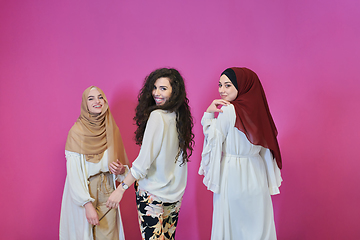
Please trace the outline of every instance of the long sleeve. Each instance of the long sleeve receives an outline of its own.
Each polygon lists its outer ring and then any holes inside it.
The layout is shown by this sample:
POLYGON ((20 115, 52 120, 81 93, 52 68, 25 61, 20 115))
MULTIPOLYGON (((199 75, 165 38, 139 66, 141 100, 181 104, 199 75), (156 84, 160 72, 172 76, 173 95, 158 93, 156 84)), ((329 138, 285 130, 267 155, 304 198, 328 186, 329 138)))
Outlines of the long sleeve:
POLYGON ((262 147, 261 152, 260 150, 260 155, 263 159, 264 160, 267 174, 267 176, 269 191, 271 195, 275 195, 280 193, 279 188, 281 184, 282 181, 281 174, 279 167, 278 167, 276 162, 272 155, 270 150, 262 147))
MULTIPOLYGON (((73 240, 77 239, 88 240, 94 239, 93 234, 93 226, 87 221, 85 208, 83 207, 85 203, 96 201, 90 195, 88 185, 88 178, 102 172, 108 172, 108 151, 104 151, 103 158, 97 163, 93 163, 86 161, 86 155, 65 150, 67 173, 62 201, 60 219, 59 240, 73 240)), ((120 215, 120 210, 117 214, 117 219, 114 223, 117 229, 119 235, 119 239, 124 239, 124 237, 121 216, 120 215)), ((122 175, 117 176, 121 177, 122 175)))
POLYGON ((138 156, 132 164, 131 173, 135 179, 137 179, 140 189, 146 190, 156 196, 160 201, 167 202, 175 202, 181 199, 185 191, 187 180, 187 164, 181 164, 182 160, 182 155, 176 161, 176 157, 179 151, 179 143, 178 134, 176 126, 176 113, 158 109, 151 112, 145 130, 141 148, 138 156))
POLYGON ((214 118, 214 114, 205 112, 201 121, 205 138, 204 137, 204 142, 201 162, 199 172, 200 175, 204 175, 203 182, 208 189, 218 194, 220 186, 220 167, 222 155, 222 146, 224 142, 228 132, 229 128, 234 125, 235 121, 234 114, 234 110, 232 105, 228 106, 223 106, 222 108, 223 112, 218 115, 217 119, 214 118))
POLYGON ((87 175, 85 172, 84 165, 82 164, 81 155, 78 153, 67 151, 65 151, 67 162, 66 164, 67 168, 67 176, 70 190, 70 194, 72 198, 76 204, 81 206, 90 201, 95 201, 90 196, 87 184, 87 175))
POLYGON ((137 179, 144 178, 147 174, 150 167, 153 162, 159 154, 161 147, 163 143, 164 131, 165 130, 164 121, 161 114, 157 111, 152 111, 147 122, 139 155, 135 160, 132 165, 131 172, 134 178, 137 179))

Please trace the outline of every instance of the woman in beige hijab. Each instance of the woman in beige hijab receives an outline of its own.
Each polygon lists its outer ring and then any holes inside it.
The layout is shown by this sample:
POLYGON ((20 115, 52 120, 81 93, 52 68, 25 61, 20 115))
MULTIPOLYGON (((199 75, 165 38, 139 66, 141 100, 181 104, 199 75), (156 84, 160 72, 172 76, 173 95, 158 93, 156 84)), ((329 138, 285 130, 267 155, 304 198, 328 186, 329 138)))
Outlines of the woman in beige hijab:
POLYGON ((129 162, 125 151, 120 133, 110 111, 107 100, 103 91, 99 88, 92 86, 85 90, 82 96, 81 113, 78 119, 70 130, 67 139, 65 149, 67 172, 62 202, 59 234, 60 239, 73 240, 88 240, 92 239, 101 240, 109 239, 114 240, 120 240, 124 239, 124 235, 119 207, 110 211, 106 206, 106 201, 115 188, 115 180, 121 182, 124 178, 128 171, 129 162))

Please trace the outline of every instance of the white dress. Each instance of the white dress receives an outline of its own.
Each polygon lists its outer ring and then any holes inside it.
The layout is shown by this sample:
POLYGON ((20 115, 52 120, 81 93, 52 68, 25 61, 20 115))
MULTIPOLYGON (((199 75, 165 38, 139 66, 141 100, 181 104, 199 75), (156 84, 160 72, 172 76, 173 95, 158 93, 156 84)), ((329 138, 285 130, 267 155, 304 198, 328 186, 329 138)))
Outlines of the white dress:
MULTIPOLYGON (((98 163, 93 163, 86 161, 85 155, 69 151, 65 151, 67 162, 67 176, 66 178, 62 201, 60 223, 60 229, 59 234, 60 240, 92 240, 93 238, 92 225, 87 222, 84 204, 90 201, 93 203, 94 199, 90 197, 88 185, 88 178, 102 172, 108 172, 108 154, 106 149, 102 158, 98 163)), ((120 212, 120 208, 118 208, 117 221, 118 224, 119 240, 125 240, 124 234, 120 212)), ((129 170, 127 168, 125 174, 117 176, 119 181, 122 181, 129 170)), ((114 176, 114 183, 115 185, 115 174, 114 176)))
POLYGON ((205 113, 201 121, 205 137, 201 165, 198 173, 204 176, 204 183, 213 193, 213 215, 211 239, 216 240, 271 240, 276 239, 276 235, 271 197, 271 195, 279 193, 279 187, 282 181, 279 169, 269 149, 250 143, 244 134, 235 127, 235 120, 236 118, 234 106, 230 104, 222 107, 223 112, 215 119, 213 113, 205 113))

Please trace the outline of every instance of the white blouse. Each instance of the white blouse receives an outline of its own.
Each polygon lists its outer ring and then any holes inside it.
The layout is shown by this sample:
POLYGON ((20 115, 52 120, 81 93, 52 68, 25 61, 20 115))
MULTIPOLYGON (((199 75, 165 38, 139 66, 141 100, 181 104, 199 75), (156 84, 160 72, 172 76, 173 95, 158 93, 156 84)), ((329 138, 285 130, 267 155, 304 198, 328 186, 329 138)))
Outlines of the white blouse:
MULTIPOLYGON (((89 201, 93 202, 95 200, 90 197, 88 186, 89 182, 88 180, 90 177, 102 172, 109 172, 108 163, 108 150, 105 150, 102 159, 97 163, 87 162, 84 154, 80 154, 75 152, 65 151, 67 162, 67 180, 68 178, 72 198, 77 204, 82 206, 89 201)), ((125 173, 116 177, 117 181, 122 181, 125 177, 128 171, 128 166, 125 165, 126 169, 125 173)))
POLYGON ((151 112, 151 113, 147 122, 139 155, 132 164, 132 168, 130 170, 134 178, 138 180, 139 188, 147 191, 156 196, 160 201, 167 202, 175 202, 180 200, 184 193, 187 181, 187 163, 181 165, 182 159, 181 154, 175 163, 175 158, 179 150, 179 143, 176 125, 176 113, 157 109, 151 112))
POLYGON ((223 113, 219 114, 218 118, 214 118, 214 113, 209 113, 205 112, 202 119, 203 131, 205 136, 201 163, 199 171, 199 175, 204 175, 203 183, 207 186, 207 188, 215 193, 219 193, 220 189, 220 180, 221 176, 220 171, 221 162, 226 158, 237 157, 244 157, 248 158, 253 156, 260 155, 264 161, 266 169, 269 191, 271 195, 280 194, 279 187, 282 181, 280 169, 278 167, 269 149, 264 148, 259 145, 253 145, 247 138, 244 133, 238 130, 235 126, 235 122, 236 118, 234 106, 231 103, 230 105, 222 107, 223 113))

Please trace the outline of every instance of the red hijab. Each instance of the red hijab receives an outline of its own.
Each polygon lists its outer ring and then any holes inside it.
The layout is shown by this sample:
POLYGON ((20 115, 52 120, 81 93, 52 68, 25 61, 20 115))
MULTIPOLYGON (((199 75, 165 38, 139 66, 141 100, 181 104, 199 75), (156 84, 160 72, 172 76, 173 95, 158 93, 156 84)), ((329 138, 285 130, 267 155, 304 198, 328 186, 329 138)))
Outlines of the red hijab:
POLYGON ((231 102, 234 106, 236 114, 236 118, 235 127, 245 134, 250 142, 255 145, 260 145, 271 150, 279 168, 282 169, 282 163, 280 151, 277 139, 277 130, 270 112, 263 88, 259 79, 255 72, 249 69, 233 67, 233 68, 225 70, 222 74, 224 74, 233 82, 235 87, 237 86, 238 94, 235 100, 231 102))

